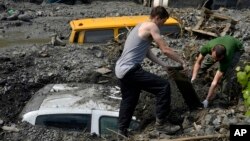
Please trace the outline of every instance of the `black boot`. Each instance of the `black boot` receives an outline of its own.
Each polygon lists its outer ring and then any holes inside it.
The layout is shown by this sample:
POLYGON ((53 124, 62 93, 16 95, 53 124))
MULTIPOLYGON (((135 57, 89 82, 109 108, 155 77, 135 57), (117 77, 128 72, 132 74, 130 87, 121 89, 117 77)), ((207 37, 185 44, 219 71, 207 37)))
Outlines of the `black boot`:
POLYGON ((165 121, 164 121, 157 119, 155 125, 155 127, 156 131, 157 131, 161 134, 162 133, 170 135, 174 134, 178 131, 180 130, 180 126, 179 125, 175 125, 169 122, 165 121))
POLYGON ((118 130, 117 141, 126 141, 128 138, 128 132, 125 128, 124 130, 118 130))

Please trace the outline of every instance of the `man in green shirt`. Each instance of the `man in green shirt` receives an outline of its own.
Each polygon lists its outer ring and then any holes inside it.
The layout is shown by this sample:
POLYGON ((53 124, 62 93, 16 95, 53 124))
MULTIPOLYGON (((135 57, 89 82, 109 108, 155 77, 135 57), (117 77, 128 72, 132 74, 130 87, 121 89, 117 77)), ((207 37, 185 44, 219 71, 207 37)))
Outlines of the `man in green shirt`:
POLYGON ((228 90, 231 84, 229 81, 232 81, 231 77, 233 73, 235 67, 237 63, 238 63, 243 50, 243 46, 241 42, 237 39, 231 36, 222 36, 224 37, 219 37, 212 40, 200 48, 198 57, 195 63, 192 74, 191 82, 193 83, 193 82, 196 78, 200 67, 202 71, 205 71, 210 67, 216 62, 219 62, 219 67, 214 77, 209 89, 206 99, 202 102, 205 108, 209 107, 208 106, 209 101, 210 101, 214 98, 215 94, 215 89, 223 76, 227 79, 227 88, 228 90), (210 55, 204 60, 205 56, 209 54, 210 55))

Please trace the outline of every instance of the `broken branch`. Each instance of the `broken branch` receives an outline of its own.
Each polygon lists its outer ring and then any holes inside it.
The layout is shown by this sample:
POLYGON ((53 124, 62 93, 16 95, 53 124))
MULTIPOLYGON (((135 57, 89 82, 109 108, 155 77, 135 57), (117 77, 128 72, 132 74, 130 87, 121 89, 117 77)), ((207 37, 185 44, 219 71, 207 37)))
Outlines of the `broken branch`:
POLYGON ((205 139, 220 138, 227 138, 230 136, 223 134, 216 134, 214 135, 208 135, 202 136, 190 137, 186 137, 175 139, 161 139, 158 141, 183 141, 198 140, 205 139))

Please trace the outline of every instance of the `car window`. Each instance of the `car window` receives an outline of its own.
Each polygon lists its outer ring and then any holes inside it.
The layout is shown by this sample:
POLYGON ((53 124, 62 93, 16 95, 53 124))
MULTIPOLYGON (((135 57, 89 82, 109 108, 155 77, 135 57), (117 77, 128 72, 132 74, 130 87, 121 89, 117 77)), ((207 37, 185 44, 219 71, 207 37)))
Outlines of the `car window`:
MULTIPOLYGON (((118 128, 118 117, 105 116, 101 116, 103 117, 100 117, 99 122, 100 123, 99 126, 99 132, 101 136, 108 136, 112 134, 114 134, 114 132, 117 132, 118 128)), ((129 129, 132 130, 138 130, 139 126, 139 122, 138 122, 134 120, 132 120, 130 124, 130 125, 129 129)))
POLYGON ((35 124, 38 125, 42 125, 61 128, 67 129, 78 130, 83 130, 87 132, 90 132, 91 128, 91 115, 89 114, 50 114, 48 115, 41 115, 36 118, 36 120, 35 124))
POLYGON ((114 30, 112 29, 105 29, 101 30, 87 30, 85 31, 84 42, 90 43, 95 42, 104 42, 110 40, 112 40, 114 37, 114 30))
POLYGON ((171 25, 173 26, 167 25, 162 25, 164 26, 160 26, 160 33, 163 35, 168 34, 166 35, 170 34, 169 35, 173 34, 177 34, 181 31, 179 31, 179 27, 176 25, 171 25))
POLYGON ((118 123, 117 125, 118 118, 116 117, 102 116, 99 120, 99 131, 100 135, 105 136, 110 135, 108 134, 112 134, 112 131, 116 132, 118 128, 118 123))

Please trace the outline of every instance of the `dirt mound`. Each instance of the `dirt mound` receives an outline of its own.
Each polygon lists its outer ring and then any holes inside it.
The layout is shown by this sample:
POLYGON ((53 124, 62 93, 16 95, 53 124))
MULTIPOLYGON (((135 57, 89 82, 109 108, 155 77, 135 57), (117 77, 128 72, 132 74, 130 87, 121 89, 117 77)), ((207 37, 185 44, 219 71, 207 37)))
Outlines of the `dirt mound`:
MULTIPOLYGON (((151 8, 140 5, 130 1, 94 1, 90 4, 68 5, 55 3, 38 5, 33 3, 22 2, 16 3, 6 0, 2 3, 6 8, 0 8, 4 11, 0 15, 0 41, 1 45, 0 64, 0 125, 11 127, 11 132, 4 130, 0 130, 0 140, 51 140, 104 140, 95 136, 85 133, 69 132, 56 129, 52 129, 41 127, 35 127, 22 122, 17 118, 25 104, 36 91, 48 84, 55 83, 68 83, 73 82, 96 83, 108 86, 117 86, 117 80, 114 74, 114 65, 122 50, 122 43, 118 43, 112 42, 100 44, 85 44, 81 45, 68 43, 68 39, 70 32, 69 21, 81 18, 130 15, 136 15, 149 14, 151 8), (50 41, 51 35, 56 33, 66 44, 65 46, 53 46, 50 41), (10 20, 10 16, 18 12, 28 15, 26 21, 18 18, 10 20), (95 70, 103 67, 108 68, 113 71, 104 75, 96 72, 95 70)), ((183 100, 181 95, 174 82, 170 78, 172 97, 172 109, 170 120, 175 123, 179 124, 183 127, 182 131, 173 136, 161 136, 161 138, 176 138, 184 136, 194 136, 214 134, 216 133, 227 134, 229 130, 229 124, 234 123, 250 123, 247 119, 243 118, 244 107, 239 106, 229 107, 223 95, 218 95, 218 100, 213 103, 211 109, 199 117, 203 118, 196 118, 198 111, 188 112, 188 108, 183 100), (223 110, 223 106, 228 108, 223 110), (214 107, 222 107, 218 109, 214 107)), ((142 130, 138 136, 134 136, 135 139, 147 140, 154 137, 150 137, 148 133, 153 129, 154 121, 154 98, 151 94, 143 92, 135 114, 142 122, 142 130)), ((225 9, 223 12, 241 21, 236 26, 233 35, 244 41, 245 46, 249 46, 249 22, 250 24, 249 10, 235 10, 225 9)), ((198 47, 210 38, 197 38, 187 33, 180 37, 175 39, 164 36, 169 45, 177 50, 181 50, 188 45, 192 45, 198 47)), ((172 15, 178 18, 184 26, 189 26, 194 25, 197 21, 196 17, 202 13, 197 9, 174 9, 168 8, 172 15)), ((207 79, 201 79, 195 84, 195 88, 201 99, 205 97, 211 77, 209 73, 207 79)), ((157 74, 162 77, 168 78, 167 73, 158 66, 146 59, 142 66, 147 70, 157 74)), ((167 61, 156 47, 154 52, 165 61, 167 61)), ((249 55, 245 54, 242 60, 249 60, 249 55)), ((192 68, 192 63, 190 62, 190 69, 192 68)), ((189 57, 186 61, 191 61, 189 57)), ((186 54, 191 55, 191 53, 186 54)))

